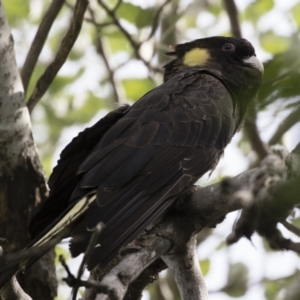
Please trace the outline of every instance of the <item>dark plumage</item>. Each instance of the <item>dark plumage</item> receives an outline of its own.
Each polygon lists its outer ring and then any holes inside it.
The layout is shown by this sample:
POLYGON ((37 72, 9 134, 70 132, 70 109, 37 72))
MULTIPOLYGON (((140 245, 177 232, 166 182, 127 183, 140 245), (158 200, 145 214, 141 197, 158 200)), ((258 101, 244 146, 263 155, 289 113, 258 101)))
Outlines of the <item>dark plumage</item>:
MULTIPOLYGON (((255 95, 261 83, 263 68, 255 56, 254 48, 247 40, 233 38, 213 37, 175 46, 174 52, 167 53, 175 58, 165 66, 164 83, 148 93, 131 107, 127 106, 121 107, 110 113, 93 126, 80 133, 63 151, 60 159, 49 180, 50 196, 33 218, 29 229, 32 240, 29 246, 39 246, 50 240, 55 242, 71 235, 70 250, 73 256, 84 252, 90 237, 90 230, 101 220, 106 226, 99 239, 100 247, 96 247, 86 264, 90 270, 97 265, 104 266, 117 254, 120 248, 137 237, 144 229, 167 209, 179 195, 186 191, 206 172, 214 168, 228 143, 241 124, 248 105, 255 95)), ((0 272, 0 287, 20 266, 19 261, 6 264, 6 268, 0 272)), ((39 258, 35 257, 21 263, 27 267, 39 258)))

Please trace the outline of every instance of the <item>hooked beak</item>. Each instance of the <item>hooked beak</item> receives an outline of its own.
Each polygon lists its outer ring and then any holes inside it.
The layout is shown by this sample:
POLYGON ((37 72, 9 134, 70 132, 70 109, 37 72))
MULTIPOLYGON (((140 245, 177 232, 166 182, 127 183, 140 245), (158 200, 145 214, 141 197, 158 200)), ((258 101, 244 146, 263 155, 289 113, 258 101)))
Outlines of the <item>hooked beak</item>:
POLYGON ((263 65, 259 59, 255 56, 251 56, 251 57, 244 59, 243 61, 249 64, 260 71, 262 73, 264 73, 264 69, 263 65))

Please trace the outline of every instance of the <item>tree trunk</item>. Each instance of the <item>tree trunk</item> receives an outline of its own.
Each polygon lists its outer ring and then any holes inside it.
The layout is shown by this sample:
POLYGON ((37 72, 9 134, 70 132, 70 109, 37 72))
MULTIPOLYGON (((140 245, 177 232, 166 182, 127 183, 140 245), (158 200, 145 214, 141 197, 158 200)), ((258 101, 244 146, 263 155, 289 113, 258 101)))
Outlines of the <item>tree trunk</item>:
MULTIPOLYGON (((36 150, 32 136, 31 130, 30 117, 25 102, 23 88, 18 69, 16 64, 13 46, 13 39, 5 17, 2 1, 0 0, 0 237, 6 239, 6 243, 3 247, 6 252, 14 251, 23 248, 29 242, 27 227, 32 214, 38 205, 44 200, 47 195, 47 188, 41 165, 36 150)), ((53 251, 50 252, 31 269, 28 273, 20 275, 21 284, 26 292, 34 299, 53 299, 56 294, 57 283, 55 275, 54 258, 53 251)))

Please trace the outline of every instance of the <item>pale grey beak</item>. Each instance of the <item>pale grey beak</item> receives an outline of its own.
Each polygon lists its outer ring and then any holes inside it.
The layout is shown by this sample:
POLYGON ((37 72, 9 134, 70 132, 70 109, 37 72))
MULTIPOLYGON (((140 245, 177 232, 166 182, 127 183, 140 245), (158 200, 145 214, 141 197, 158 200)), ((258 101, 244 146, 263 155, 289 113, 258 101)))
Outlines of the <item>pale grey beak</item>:
POLYGON ((251 56, 251 57, 244 59, 243 61, 250 64, 257 69, 262 73, 264 72, 264 69, 263 65, 259 59, 255 56, 251 56))

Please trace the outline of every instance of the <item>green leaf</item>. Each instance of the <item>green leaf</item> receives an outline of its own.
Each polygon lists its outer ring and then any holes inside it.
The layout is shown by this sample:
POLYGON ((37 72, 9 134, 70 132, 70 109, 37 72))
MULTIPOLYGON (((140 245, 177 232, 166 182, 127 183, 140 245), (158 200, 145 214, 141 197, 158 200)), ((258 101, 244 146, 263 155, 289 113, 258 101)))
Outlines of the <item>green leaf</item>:
POLYGON ((55 249, 55 256, 56 254, 55 261, 55 265, 60 264, 59 260, 59 256, 61 255, 66 259, 70 258, 70 254, 69 251, 59 246, 56 246, 55 249))
POLYGON ((22 21, 28 18, 29 13, 30 3, 29 1, 19 0, 8 0, 3 3, 6 15, 10 26, 15 26, 19 25, 22 21))
POLYGON ((52 172, 53 165, 52 164, 52 159, 53 153, 51 150, 51 153, 45 153, 42 158, 42 161, 43 169, 47 177, 49 178, 49 177, 52 172))
POLYGON ((79 107, 74 108, 72 96, 68 99, 69 103, 69 108, 67 114, 61 119, 68 125, 77 124, 81 123, 85 123, 92 119, 99 111, 101 109, 105 107, 105 102, 94 95, 93 93, 89 92, 83 104, 79 107))
POLYGON ((128 41, 128 40, 124 35, 124 34, 119 31, 115 31, 108 30, 104 31, 103 32, 103 37, 104 43, 108 46, 110 51, 113 53, 115 53, 119 51, 130 51, 131 49, 131 47, 128 41))
POLYGON ((208 12, 209 12, 213 14, 214 16, 218 17, 224 10, 222 6, 219 1, 211 1, 210 3, 209 1, 208 12))
POLYGON ((29 98, 33 91, 38 80, 44 72, 45 68, 46 68, 46 64, 39 62, 38 62, 34 69, 34 70, 30 79, 30 80, 27 91, 26 96, 27 94, 27 98, 29 98))
POLYGON ((270 31, 267 32, 262 34, 261 37, 261 45, 264 50, 273 54, 285 52, 289 47, 290 45, 290 41, 288 37, 281 36, 277 35, 270 31))
POLYGON ((55 95, 56 95, 69 84, 73 83, 73 82, 81 76, 84 72, 84 68, 80 68, 78 72, 75 75, 71 76, 65 76, 57 75, 50 86, 49 91, 50 94, 55 95))
POLYGON ((266 0, 262 1, 260 0, 256 0, 256 1, 250 4, 245 10, 243 16, 245 19, 250 20, 255 22, 264 14, 271 10, 274 6, 274 0, 266 0))
POLYGON ((53 54, 54 57, 55 55, 55 54, 59 48, 59 47, 61 44, 62 40, 66 33, 67 29, 67 25, 63 26, 61 26, 56 30, 55 34, 49 36, 47 40, 47 44, 49 47, 53 54))
POLYGON ((300 3, 297 4, 293 7, 291 11, 294 19, 298 27, 300 27, 300 3))
POLYGON ((197 25, 197 15, 194 15, 190 14, 185 16, 183 17, 185 18, 182 18, 185 22, 186 27, 191 28, 195 28, 197 25))
POLYGON ((298 285, 299 272, 297 270, 295 273, 289 276, 271 280, 267 279, 264 280, 265 292, 265 296, 266 300, 270 300, 279 299, 278 295, 284 288, 285 290, 285 298, 283 299, 298 299, 299 293, 298 295, 297 291, 294 286, 296 284, 298 285), (297 292, 297 295, 293 294, 297 292))
POLYGON ((79 48, 73 48, 68 57, 68 59, 72 61, 76 61, 80 59, 84 55, 83 51, 78 49, 79 48))
POLYGON ((245 264, 241 263, 236 263, 230 265, 228 277, 227 282, 227 284, 225 288, 223 288, 223 291, 232 297, 240 297, 244 295, 247 291, 248 273, 249 273, 248 268, 245 264))
POLYGON ((144 9, 131 3, 126 2, 122 2, 120 6, 117 11, 117 15, 121 18, 122 18, 135 25, 136 27, 141 28, 148 26, 150 26, 152 23, 154 13, 154 9, 150 8, 144 9))
POLYGON ((277 299, 277 296, 279 292, 281 289, 278 284, 277 282, 273 281, 267 281, 265 284, 265 294, 266 300, 270 300, 277 299))
POLYGON ((125 91, 126 97, 128 99, 135 101, 141 98, 145 93, 149 91, 155 87, 155 85, 153 81, 147 78, 143 78, 145 79, 124 79, 122 82, 123 87, 125 91))
POLYGON ((275 54, 273 58, 264 64, 265 71, 264 74, 264 80, 262 85, 259 91, 258 97, 259 103, 260 108, 265 108, 269 104, 281 98, 292 98, 297 97, 300 93, 300 84, 299 86, 300 76, 299 72, 300 66, 300 57, 298 51, 300 44, 299 37, 295 36, 289 39, 289 43, 291 46, 285 51, 279 54, 275 54))
POLYGON ((206 276, 210 269, 210 260, 208 259, 204 259, 206 260, 201 260, 200 263, 200 268, 201 270, 203 275, 206 276))
MULTIPOLYGON (((226 247, 227 245, 226 241, 221 241, 217 247, 216 246, 216 250, 220 250, 226 247)), ((220 177, 220 180, 219 180, 215 182, 220 182, 226 178, 222 177, 224 178, 220 177)))
POLYGON ((292 224, 295 225, 295 226, 300 228, 300 218, 295 218, 291 220, 292 224))

